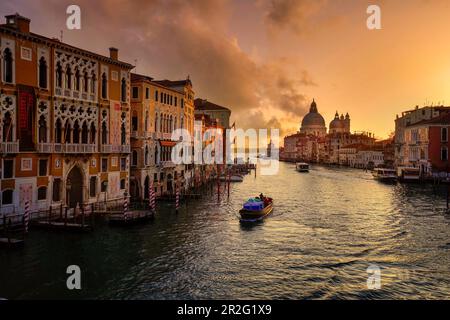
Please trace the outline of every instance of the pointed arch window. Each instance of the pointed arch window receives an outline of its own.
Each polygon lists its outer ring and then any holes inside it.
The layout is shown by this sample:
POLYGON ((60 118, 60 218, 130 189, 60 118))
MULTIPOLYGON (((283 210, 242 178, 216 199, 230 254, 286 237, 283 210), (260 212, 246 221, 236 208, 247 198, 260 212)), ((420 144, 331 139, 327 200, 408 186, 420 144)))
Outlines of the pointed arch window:
POLYGON ((88 127, 86 123, 86 121, 85 121, 82 126, 81 135, 81 143, 83 144, 87 144, 88 142, 88 127))
POLYGON ((13 126, 12 118, 10 112, 6 112, 3 119, 1 120, 3 121, 2 138, 4 142, 12 142, 13 140, 13 130, 12 126, 13 126))
POLYGON ((72 139, 71 135, 72 129, 71 125, 67 120, 66 123, 64 131, 64 143, 71 143, 72 139))
POLYGON ((145 148, 145 165, 149 165, 149 150, 147 145, 145 148))
POLYGON ((88 87, 89 79, 88 74, 89 73, 85 72, 83 78, 83 91, 87 93, 88 91, 88 87))
POLYGON ((3 76, 4 82, 9 83, 13 83, 13 59, 11 50, 7 47, 3 52, 3 76))
POLYGON ((105 73, 103 73, 102 76, 102 87, 101 85, 102 90, 101 94, 103 99, 107 99, 107 78, 105 73))
POLYGON ((57 119, 55 127, 55 142, 57 143, 61 143, 61 136, 62 129, 61 120, 59 119, 57 119))
POLYGON ((122 123, 121 128, 121 143, 122 145, 126 145, 126 132, 125 123, 122 123))
POLYGON ((80 87, 81 75, 77 67, 75 74, 75 76, 74 80, 75 84, 74 87, 76 91, 80 91, 80 87))
POLYGON ((96 76, 93 72, 91 78, 91 93, 94 94, 96 93, 96 85, 97 81, 96 76))
POLYGON ((121 98, 122 102, 126 102, 127 100, 127 88, 126 79, 124 78, 122 78, 121 83, 121 98))
POLYGON ((107 138, 108 134, 106 122, 103 122, 102 125, 102 133, 101 131, 102 137, 102 144, 107 144, 108 139, 107 138))
POLYGON ((95 144, 96 142, 96 128, 94 122, 92 122, 90 128, 90 144, 95 144))
POLYGON ((138 154, 136 150, 133 150, 132 153, 132 166, 135 167, 137 166, 138 159, 136 158, 138 158, 138 154))
POLYGON ((63 76, 62 67, 60 63, 58 61, 56 71, 56 85, 58 88, 62 88, 63 76))
POLYGON ((72 87, 72 72, 70 66, 68 65, 66 69, 65 84, 65 88, 67 89, 71 89, 72 87))
POLYGON ((78 121, 76 121, 74 125, 73 132, 73 143, 80 143, 80 127, 78 121))
POLYGON ((45 117, 42 115, 39 120, 39 130, 38 135, 39 143, 46 143, 47 141, 47 123, 45 117))
POLYGON ((42 88, 46 89, 47 87, 47 63, 44 57, 41 57, 39 61, 39 87, 42 88))

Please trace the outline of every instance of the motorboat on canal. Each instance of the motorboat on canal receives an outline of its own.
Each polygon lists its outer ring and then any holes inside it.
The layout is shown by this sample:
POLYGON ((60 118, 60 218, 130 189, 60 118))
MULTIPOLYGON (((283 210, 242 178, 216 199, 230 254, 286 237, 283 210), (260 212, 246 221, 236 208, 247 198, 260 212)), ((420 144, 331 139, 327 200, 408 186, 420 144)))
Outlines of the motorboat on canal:
POLYGON ((296 163, 296 170, 299 172, 309 172, 309 164, 302 162, 298 163, 296 163))
POLYGON ((377 180, 387 182, 392 182, 397 180, 397 175, 395 170, 394 169, 380 168, 375 168, 372 172, 373 177, 377 180))
POLYGON ((252 198, 248 200, 244 203, 243 208, 239 211, 241 218, 241 223, 248 223, 260 221, 262 220, 271 214, 273 210, 273 199, 269 197, 265 197, 261 195, 258 197, 252 198))

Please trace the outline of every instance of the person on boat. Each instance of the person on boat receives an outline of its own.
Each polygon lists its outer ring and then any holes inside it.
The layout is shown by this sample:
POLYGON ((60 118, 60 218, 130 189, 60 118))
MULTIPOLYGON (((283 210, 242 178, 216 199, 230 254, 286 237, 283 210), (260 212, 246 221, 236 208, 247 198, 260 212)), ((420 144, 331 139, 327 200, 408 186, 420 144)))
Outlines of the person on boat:
POLYGON ((270 202, 271 199, 267 197, 266 197, 261 193, 259 197, 260 198, 264 205, 264 207, 266 207, 270 204, 271 200, 270 202))

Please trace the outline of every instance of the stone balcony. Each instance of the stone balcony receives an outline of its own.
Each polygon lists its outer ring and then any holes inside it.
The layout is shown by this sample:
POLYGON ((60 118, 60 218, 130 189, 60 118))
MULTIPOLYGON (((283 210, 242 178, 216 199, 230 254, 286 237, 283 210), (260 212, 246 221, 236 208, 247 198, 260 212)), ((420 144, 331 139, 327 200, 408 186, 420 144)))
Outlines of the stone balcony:
POLYGON ((131 151, 130 145, 119 145, 103 144, 102 146, 101 144, 100 151, 102 153, 130 153, 131 151))
POLYGON ((54 151, 54 144, 52 143, 38 143, 37 146, 37 151, 40 153, 53 153, 54 151))
POLYGON ((71 144, 51 143, 37 143, 37 153, 58 153, 81 154, 88 154, 97 152, 97 148, 96 144, 71 144))
POLYGON ((162 168, 172 168, 176 167, 176 164, 172 161, 161 161, 160 164, 162 168))
POLYGON ((0 142, 0 153, 5 154, 11 154, 18 153, 19 151, 19 141, 15 141, 17 142, 0 142))

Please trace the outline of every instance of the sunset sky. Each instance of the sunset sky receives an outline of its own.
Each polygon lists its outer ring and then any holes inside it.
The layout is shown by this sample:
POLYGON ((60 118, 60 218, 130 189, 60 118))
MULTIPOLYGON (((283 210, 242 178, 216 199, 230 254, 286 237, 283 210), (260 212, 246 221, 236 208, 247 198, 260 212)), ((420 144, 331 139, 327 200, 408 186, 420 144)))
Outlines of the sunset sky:
POLYGON ((119 59, 134 64, 137 59, 137 72, 159 79, 184 79, 189 74, 193 82, 196 95, 233 109, 232 118, 239 127, 280 127, 283 135, 296 132, 312 98, 316 99, 318 106, 328 125, 337 109, 340 113, 350 112, 353 130, 373 131, 377 137, 386 137, 394 128, 395 114, 425 103, 450 104, 450 0, 386 0, 382 1, 348 0, 191 0, 187 1, 139 0, 81 0, 1 0, 0 11, 2 16, 17 12, 31 19, 31 31, 50 37, 59 37, 62 29, 64 42, 106 55, 110 46, 119 47, 119 59), (82 30, 69 31, 65 27, 66 9, 69 4, 78 4, 82 11, 82 30), (369 31, 366 26, 368 4, 379 4, 382 11, 382 30, 369 31))

